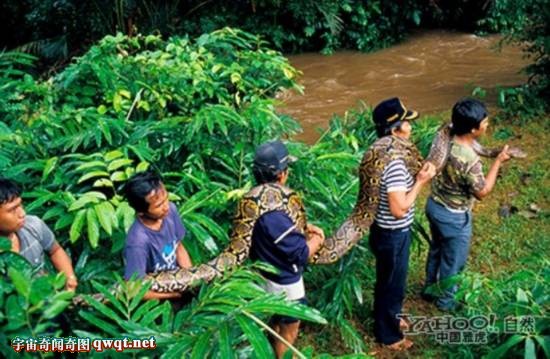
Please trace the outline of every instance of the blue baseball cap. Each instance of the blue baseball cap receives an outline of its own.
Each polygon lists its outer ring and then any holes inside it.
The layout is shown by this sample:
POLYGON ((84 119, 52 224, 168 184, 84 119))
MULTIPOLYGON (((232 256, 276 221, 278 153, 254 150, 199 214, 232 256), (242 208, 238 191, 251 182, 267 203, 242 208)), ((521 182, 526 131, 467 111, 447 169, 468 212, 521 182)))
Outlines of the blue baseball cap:
POLYGON ((254 167, 261 169, 267 169, 276 172, 280 172, 286 169, 289 163, 296 161, 296 158, 290 155, 285 145, 281 141, 277 140, 275 141, 267 142, 260 145, 256 150, 254 158, 254 167))

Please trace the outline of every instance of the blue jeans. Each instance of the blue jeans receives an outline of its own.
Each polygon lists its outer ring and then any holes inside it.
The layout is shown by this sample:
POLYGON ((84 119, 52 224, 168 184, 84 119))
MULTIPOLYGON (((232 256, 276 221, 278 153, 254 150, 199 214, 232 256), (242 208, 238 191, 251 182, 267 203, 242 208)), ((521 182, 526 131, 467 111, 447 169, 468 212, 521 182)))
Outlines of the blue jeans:
MULTIPOLYGON (((446 279, 456 275, 464 269, 468 255, 472 233, 472 218, 471 211, 460 213, 453 212, 449 210, 444 206, 436 202, 430 197, 427 202, 426 209, 426 214, 429 221, 432 237, 426 267, 426 281, 424 290, 429 286, 435 283, 446 279)), ((441 296, 437 297, 436 305, 443 310, 451 310, 455 308, 456 304, 454 299, 454 295, 458 289, 457 284, 443 289, 441 296)))
POLYGON ((374 296, 374 332, 376 341, 385 344, 392 344, 402 339, 403 335, 400 330, 397 315, 402 313, 402 307, 405 295, 411 237, 410 227, 394 230, 379 228, 375 222, 370 229, 369 243, 376 260, 376 280, 374 296))

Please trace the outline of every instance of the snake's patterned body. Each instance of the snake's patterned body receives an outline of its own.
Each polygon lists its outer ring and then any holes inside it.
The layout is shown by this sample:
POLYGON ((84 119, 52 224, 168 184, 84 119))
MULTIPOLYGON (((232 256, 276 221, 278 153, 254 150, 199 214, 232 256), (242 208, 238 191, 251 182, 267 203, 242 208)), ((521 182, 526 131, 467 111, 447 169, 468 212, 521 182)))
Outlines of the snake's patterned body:
MULTIPOLYGON (((151 290, 159 292, 183 292, 201 282, 208 282, 221 275, 230 268, 241 264, 249 255, 252 233, 256 220, 266 213, 277 210, 285 212, 293 221, 302 233, 306 234, 306 215, 301 199, 295 192, 284 186, 272 183, 258 186, 249 191, 240 201, 234 221, 230 244, 220 255, 206 263, 190 269, 182 269, 147 275, 144 279, 152 282, 151 290)), ((422 164, 422 157, 413 142, 394 136, 386 136, 377 140, 365 153, 359 169, 360 187, 356 204, 351 214, 332 236, 328 237, 316 255, 309 259, 314 264, 327 264, 335 262, 350 250, 366 234, 374 220, 379 202, 379 185, 384 169, 389 162, 395 159, 402 159, 413 177, 417 174, 422 164)), ((449 125, 443 125, 437 133, 429 153, 427 160, 434 164, 437 170, 441 169, 446 160, 449 151, 450 135, 449 125)), ((501 149, 486 150, 476 142, 474 148, 480 156, 495 157, 501 149)), ((512 154, 515 158, 525 156, 519 149, 513 149, 512 154)))
POLYGON ((181 269, 173 271, 168 271, 146 276, 144 280, 152 280, 151 290, 161 292, 181 292, 204 281, 208 282, 224 273, 227 269, 239 265, 248 257, 251 244, 252 233, 256 220, 266 213, 273 211, 284 211, 296 225, 297 230, 305 234, 306 228, 306 219, 304 207, 298 194, 286 187, 275 183, 271 183, 256 186, 240 200, 234 220, 230 244, 220 255, 206 263, 190 269, 181 269))

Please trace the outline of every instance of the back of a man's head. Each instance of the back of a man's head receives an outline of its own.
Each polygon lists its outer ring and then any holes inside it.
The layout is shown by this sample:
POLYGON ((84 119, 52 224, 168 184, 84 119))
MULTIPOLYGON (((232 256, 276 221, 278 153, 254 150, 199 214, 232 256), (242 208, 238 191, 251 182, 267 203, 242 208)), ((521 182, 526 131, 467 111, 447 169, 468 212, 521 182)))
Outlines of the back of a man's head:
POLYGON ((14 200, 21 197, 21 190, 19 186, 14 182, 8 179, 0 178, 0 206, 6 203, 12 202, 14 200))
POLYGON ((257 147, 254 158, 253 169, 253 173, 257 183, 259 184, 263 184, 277 181, 280 174, 287 169, 289 162, 291 162, 291 158, 286 147, 282 142, 277 140, 275 141, 266 142, 257 147))
POLYGON ((452 135, 462 135, 470 133, 474 129, 478 129, 480 124, 488 115, 487 109, 481 101, 470 98, 465 98, 457 102, 454 106, 452 112, 452 129, 451 131, 452 135))
POLYGON ((149 208, 149 204, 145 198, 154 190, 159 189, 162 185, 162 179, 154 170, 149 170, 147 171, 137 173, 128 180, 124 188, 125 196, 132 208, 138 213, 146 213, 149 208))

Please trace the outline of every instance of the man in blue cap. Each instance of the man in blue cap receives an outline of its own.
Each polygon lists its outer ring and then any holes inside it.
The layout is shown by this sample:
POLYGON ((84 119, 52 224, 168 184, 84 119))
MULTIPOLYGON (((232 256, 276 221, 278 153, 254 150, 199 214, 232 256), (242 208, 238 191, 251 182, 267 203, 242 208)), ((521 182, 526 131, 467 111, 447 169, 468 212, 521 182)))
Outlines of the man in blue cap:
MULTIPOLYGON (((297 229, 296 225, 284 211, 272 211, 261 216, 254 226, 250 256, 251 260, 259 260, 271 264, 280 271, 276 274, 266 272, 262 273, 266 280, 266 291, 277 294, 284 293, 289 301, 290 300, 306 304, 305 291, 302 274, 309 257, 313 256, 321 246, 324 241, 324 234, 321 228, 308 224, 307 237, 297 229)), ((254 159, 253 172, 258 185, 269 183, 277 183, 284 186, 289 176, 288 164, 295 159, 289 155, 287 148, 281 141, 266 142, 257 148, 254 159)), ((275 331, 290 344, 294 343, 298 334, 300 321, 296 318, 284 316, 275 316, 272 320, 272 326, 275 331)), ((277 357, 281 358, 288 348, 285 343, 275 339, 273 345, 277 357)))

